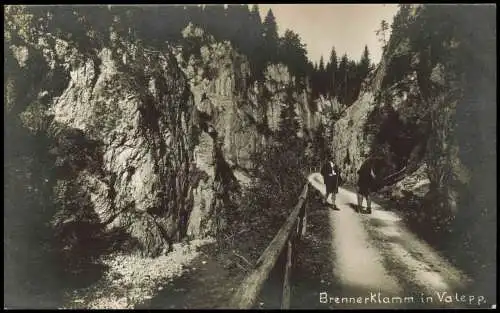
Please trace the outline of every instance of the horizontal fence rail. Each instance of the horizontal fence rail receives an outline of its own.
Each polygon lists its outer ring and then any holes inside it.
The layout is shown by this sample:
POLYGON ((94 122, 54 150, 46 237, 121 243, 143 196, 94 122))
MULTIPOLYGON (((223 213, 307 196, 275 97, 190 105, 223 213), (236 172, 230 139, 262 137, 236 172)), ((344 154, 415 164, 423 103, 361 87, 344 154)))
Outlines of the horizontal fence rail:
POLYGON ((301 235, 305 235, 306 227, 306 216, 307 218, 305 203, 309 188, 308 181, 304 186, 299 198, 298 202, 283 225, 257 261, 254 269, 244 280, 229 303, 229 308, 246 309, 251 309, 260 293, 272 270, 275 266, 280 256, 286 248, 286 259, 283 283, 283 289, 281 303, 281 309, 288 309, 290 306, 290 285, 291 271, 293 263, 293 248, 296 241, 301 235))

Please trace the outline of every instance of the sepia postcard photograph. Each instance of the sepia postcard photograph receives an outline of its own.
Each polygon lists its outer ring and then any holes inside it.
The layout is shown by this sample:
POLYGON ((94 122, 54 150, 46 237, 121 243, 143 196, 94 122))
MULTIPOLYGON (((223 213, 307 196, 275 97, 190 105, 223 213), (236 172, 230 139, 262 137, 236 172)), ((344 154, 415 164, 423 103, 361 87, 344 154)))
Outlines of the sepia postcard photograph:
POLYGON ((313 4, 145 4, 4 5, 4 309, 261 309, 495 309, 497 300, 496 103, 496 4, 313 4))

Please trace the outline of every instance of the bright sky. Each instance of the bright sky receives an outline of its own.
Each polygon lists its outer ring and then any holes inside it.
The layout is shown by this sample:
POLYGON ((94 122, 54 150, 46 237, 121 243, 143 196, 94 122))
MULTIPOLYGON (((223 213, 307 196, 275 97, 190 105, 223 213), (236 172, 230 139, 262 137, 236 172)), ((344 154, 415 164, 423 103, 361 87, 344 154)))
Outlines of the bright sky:
POLYGON ((380 61, 382 51, 375 32, 380 27, 380 23, 384 18, 391 26, 394 14, 398 11, 397 4, 259 4, 262 21, 270 8, 276 18, 278 27, 278 32, 281 36, 286 29, 291 29, 299 35, 307 50, 309 59, 318 63, 322 54, 326 62, 329 58, 331 49, 334 45, 339 59, 345 52, 350 59, 360 60, 365 43, 368 47, 372 62, 376 63, 380 61))

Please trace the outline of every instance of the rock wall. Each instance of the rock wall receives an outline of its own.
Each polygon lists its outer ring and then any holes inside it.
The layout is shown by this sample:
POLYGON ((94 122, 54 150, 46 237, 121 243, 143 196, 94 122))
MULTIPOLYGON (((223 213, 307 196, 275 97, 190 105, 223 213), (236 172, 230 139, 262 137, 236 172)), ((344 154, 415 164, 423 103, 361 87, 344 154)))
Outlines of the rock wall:
MULTIPOLYGON (((466 30, 457 28, 454 23, 459 23, 448 15, 444 16, 444 7, 407 5, 396 16, 392 34, 377 69, 370 74, 359 97, 353 105, 347 109, 334 126, 334 137, 331 147, 335 159, 342 167, 348 181, 355 183, 357 170, 367 156, 375 154, 383 155, 386 159, 386 174, 393 172, 404 171, 390 185, 410 175, 419 168, 425 167, 428 185, 437 206, 441 206, 450 215, 456 214, 459 195, 470 181, 471 173, 460 156, 467 148, 459 144, 458 137, 467 120, 472 122, 471 117, 462 116, 462 129, 457 128, 459 105, 470 91, 465 85, 466 78, 474 69, 467 66, 464 55, 468 55, 466 46, 470 39, 466 30), (437 29, 433 40, 427 40, 420 29, 428 27, 437 29), (400 160, 391 164, 390 160, 395 154, 400 160)), ((458 15, 468 13, 456 7, 458 15)))
POLYGON ((43 131, 57 142, 52 150, 56 157, 57 184, 54 191, 55 199, 60 208, 52 221, 55 228, 60 229, 86 222, 104 227, 105 232, 122 231, 134 241, 142 255, 155 256, 167 251, 170 244, 186 235, 193 202, 193 186, 197 185, 192 168, 194 148, 200 133, 194 117, 195 108, 188 84, 174 57, 168 52, 155 52, 114 36, 110 45, 91 54, 82 52, 73 44, 48 34, 38 34, 35 41, 24 40, 8 47, 12 55, 20 61, 11 71, 9 92, 13 96, 21 94, 25 88, 34 85, 26 102, 31 103, 27 108, 22 108, 19 97, 12 99, 13 107, 18 108, 25 126, 39 132, 43 131), (30 80, 22 82, 13 78, 24 75, 29 78, 40 74, 42 83, 30 80), (38 120, 46 127, 39 126, 38 120))
POLYGON ((368 92, 360 95, 357 101, 345 111, 343 116, 334 125, 333 136, 333 140, 331 148, 334 159, 340 166, 345 179, 352 183, 356 181, 356 173, 365 159, 366 155, 369 151, 370 138, 365 138, 363 128, 368 115, 373 109, 373 103, 374 99, 373 94, 368 92))
POLYGON ((270 134, 277 130, 280 118, 281 108, 284 102, 288 91, 292 90, 293 101, 297 104, 296 110, 301 126, 306 130, 314 129, 318 126, 321 116, 314 108, 308 96, 308 90, 298 88, 294 77, 290 75, 287 67, 282 64, 270 64, 265 70, 263 82, 252 81, 249 62, 246 57, 235 50, 229 42, 216 42, 213 37, 191 23, 183 32, 184 40, 177 53, 177 57, 190 82, 196 105, 201 108, 205 94, 213 110, 212 120, 223 143, 223 150, 228 160, 233 165, 246 169, 251 169, 253 165, 251 158, 253 153, 258 153, 265 145, 270 134))
POLYGON ((215 233, 214 214, 221 216, 220 210, 229 208, 235 202, 227 199, 238 195, 234 185, 244 186, 250 183, 250 172, 254 167, 253 155, 261 152, 279 126, 281 110, 289 90, 293 90, 293 99, 297 102, 296 111, 303 128, 308 129, 318 126, 320 114, 313 111, 309 104, 308 91, 296 88, 294 78, 290 74, 286 66, 279 64, 269 65, 265 70, 263 82, 252 81, 249 62, 246 56, 241 54, 228 42, 218 42, 209 34, 205 33, 202 29, 190 24, 183 30, 183 39, 174 51, 177 59, 190 84, 190 89, 193 93, 195 106, 199 112, 203 112, 213 130, 213 134, 203 133, 195 150, 194 160, 200 176, 205 177, 194 189, 194 204, 188 227, 188 235, 192 237, 215 233), (224 198, 219 196, 220 183, 216 179, 222 176, 227 176, 224 198), (222 163, 217 168, 217 162, 222 163))

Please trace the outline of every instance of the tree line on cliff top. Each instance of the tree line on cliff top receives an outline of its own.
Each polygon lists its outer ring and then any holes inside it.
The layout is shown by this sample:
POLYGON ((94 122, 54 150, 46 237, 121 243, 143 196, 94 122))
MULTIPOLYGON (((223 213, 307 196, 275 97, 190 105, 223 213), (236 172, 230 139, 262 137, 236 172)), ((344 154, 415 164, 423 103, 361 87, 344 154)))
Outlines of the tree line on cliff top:
POLYGON ((361 53, 360 61, 352 60, 345 54, 338 58, 334 46, 326 63, 322 57, 318 65, 308 60, 306 46, 297 33, 289 29, 284 30, 282 37, 278 32, 278 22, 270 8, 262 20, 257 3, 252 6, 236 4, 226 5, 185 5, 143 6, 86 5, 74 6, 28 6, 24 8, 27 18, 38 30, 52 33, 56 36, 77 44, 83 51, 104 46, 109 43, 111 28, 121 36, 142 42, 158 49, 165 48, 167 42, 171 44, 182 43, 182 30, 190 23, 201 27, 220 41, 229 40, 235 48, 249 58, 252 69, 252 78, 256 80, 264 80, 263 72, 268 64, 281 63, 286 65, 302 87, 310 85, 314 99, 321 94, 333 98, 345 105, 351 105, 359 94, 362 82, 366 79, 368 73, 373 67, 367 46, 361 53))

